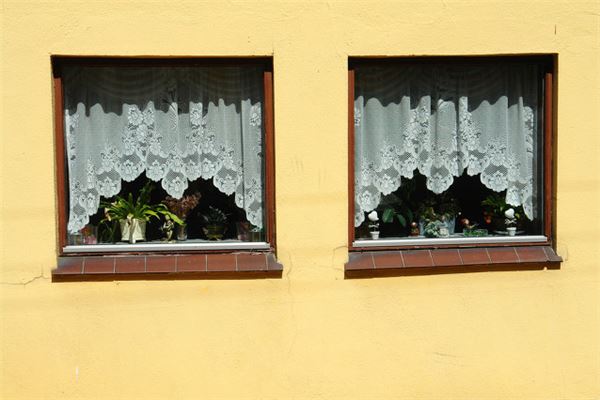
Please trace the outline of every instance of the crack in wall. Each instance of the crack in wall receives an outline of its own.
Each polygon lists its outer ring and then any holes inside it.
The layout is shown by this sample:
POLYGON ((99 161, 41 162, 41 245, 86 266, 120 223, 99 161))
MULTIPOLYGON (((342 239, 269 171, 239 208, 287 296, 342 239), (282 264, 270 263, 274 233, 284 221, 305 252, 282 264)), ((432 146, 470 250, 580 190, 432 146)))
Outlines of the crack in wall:
POLYGON ((26 286, 36 281, 41 279, 45 280, 49 280, 51 278, 44 276, 43 269, 41 269, 40 274, 35 276, 30 279, 26 281, 17 282, 5 281, 0 281, 0 285, 15 286, 26 286))

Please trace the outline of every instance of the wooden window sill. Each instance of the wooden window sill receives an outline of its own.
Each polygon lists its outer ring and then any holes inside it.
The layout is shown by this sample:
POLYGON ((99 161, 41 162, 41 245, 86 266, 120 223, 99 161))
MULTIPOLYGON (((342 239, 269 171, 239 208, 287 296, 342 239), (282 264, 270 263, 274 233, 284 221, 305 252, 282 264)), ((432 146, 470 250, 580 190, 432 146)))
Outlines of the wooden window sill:
POLYGON ((554 269, 559 269, 562 259, 550 246, 523 246, 521 247, 489 247, 450 249, 438 249, 358 252, 350 253, 349 260, 345 265, 345 278, 363 278, 437 274, 471 272, 519 270, 554 269))
POLYGON ((118 256, 62 256, 58 258, 58 267, 52 271, 52 282, 81 281, 144 280, 208 279, 244 279, 281 278, 283 267, 275 258, 274 254, 270 252, 255 253, 247 252, 207 254, 128 255, 118 256))

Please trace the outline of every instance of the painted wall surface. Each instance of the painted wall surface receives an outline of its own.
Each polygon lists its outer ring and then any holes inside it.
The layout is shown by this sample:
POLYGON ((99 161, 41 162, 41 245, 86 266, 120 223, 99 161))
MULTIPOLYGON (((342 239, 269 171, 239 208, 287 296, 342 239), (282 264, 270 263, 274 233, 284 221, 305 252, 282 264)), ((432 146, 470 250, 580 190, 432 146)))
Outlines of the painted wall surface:
POLYGON ((227 1, 1 1, 1 91, 0 342, 0 399, 72 398, 309 399, 600 399, 600 156, 600 3, 548 1, 309 2, 227 1), (262 55, 274 57, 278 257, 285 267, 283 279, 232 281, 140 281, 51 284, 49 277, 57 259, 57 228, 50 54, 79 55, 220 56, 262 55), (347 258, 347 56, 374 55, 467 55, 559 53, 557 249, 565 259, 561 270, 481 273, 356 280, 343 280, 343 264, 347 258))

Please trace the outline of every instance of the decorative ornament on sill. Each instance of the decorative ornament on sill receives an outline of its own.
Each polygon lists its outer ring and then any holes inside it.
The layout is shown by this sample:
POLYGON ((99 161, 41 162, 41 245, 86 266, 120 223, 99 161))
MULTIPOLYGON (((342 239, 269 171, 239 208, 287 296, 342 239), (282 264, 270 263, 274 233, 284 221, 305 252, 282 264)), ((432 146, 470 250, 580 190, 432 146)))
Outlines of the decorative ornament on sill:
POLYGON ((410 234, 411 237, 418 237, 420 234, 419 225, 415 221, 411 222, 410 227, 411 227, 410 234))
POLYGON ((505 218, 505 223, 508 235, 511 236, 515 236, 516 233, 517 217, 513 208, 508 208, 504 213, 506 220, 505 218))
POLYGON ((165 221, 162 226, 161 230, 165 235, 165 237, 161 240, 168 242, 166 243, 171 243, 173 242, 172 237, 173 235, 174 223, 168 215, 165 216, 165 221))
POLYGON ((483 237, 488 235, 488 231, 485 229, 477 229, 478 225, 477 223, 470 223, 469 219, 465 218, 459 220, 463 227, 463 236, 468 237, 483 237))
POLYGON ((370 222, 369 221, 369 226, 370 234, 372 239, 375 240, 379 239, 379 219, 377 211, 372 211, 367 216, 370 222))
POLYGON ((190 195, 186 195, 178 199, 168 195, 163 202, 171 212, 181 219, 184 222, 176 227, 177 233, 177 240, 182 241, 187 240, 187 227, 185 222, 192 210, 196 208, 201 197, 201 193, 197 192, 190 195))

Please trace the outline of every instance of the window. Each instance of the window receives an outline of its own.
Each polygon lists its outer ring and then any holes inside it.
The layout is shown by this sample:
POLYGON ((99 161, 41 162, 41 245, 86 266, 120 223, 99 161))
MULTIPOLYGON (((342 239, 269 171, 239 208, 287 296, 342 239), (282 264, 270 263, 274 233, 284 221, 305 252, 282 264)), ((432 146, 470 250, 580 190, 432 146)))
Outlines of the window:
POLYGON ((274 245, 272 76, 270 59, 108 59, 54 58, 58 175, 60 251, 62 255, 119 254, 177 253, 183 251, 272 251, 274 245))
MULTIPOLYGON (((492 260, 486 247, 508 247, 518 261, 521 245, 550 246, 552 234, 552 156, 552 60, 547 57, 500 57, 478 58, 433 58, 377 59, 355 59, 350 62, 349 132, 351 148, 350 185, 352 193, 349 238, 352 250, 478 247, 487 255, 479 264, 492 260)), ((428 250, 421 253, 433 267, 435 255, 428 250)))

